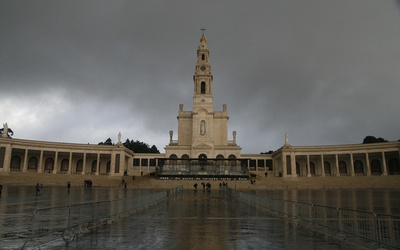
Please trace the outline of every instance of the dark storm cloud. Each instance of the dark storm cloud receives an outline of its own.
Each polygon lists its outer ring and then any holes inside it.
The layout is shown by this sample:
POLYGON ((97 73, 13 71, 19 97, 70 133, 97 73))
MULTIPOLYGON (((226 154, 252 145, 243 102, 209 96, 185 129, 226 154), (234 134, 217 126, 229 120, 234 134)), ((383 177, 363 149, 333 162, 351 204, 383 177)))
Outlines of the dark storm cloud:
POLYGON ((313 0, 291 1, 83 1, 5 1, 0 2, 0 114, 1 122, 8 122, 17 137, 30 139, 97 143, 110 137, 115 141, 120 130, 123 138, 137 139, 156 145, 160 150, 169 142, 168 131, 172 129, 177 134, 177 113, 179 104, 183 102, 185 110, 191 110, 193 89, 192 78, 196 61, 196 51, 201 33, 200 28, 205 27, 211 53, 210 58, 214 79, 214 110, 222 110, 222 104, 227 104, 230 115, 229 138, 235 129, 238 133, 237 140, 245 153, 256 153, 280 147, 284 142, 284 134, 289 132, 289 142, 295 145, 308 145, 360 143, 365 136, 373 135, 392 140, 400 139, 399 131, 398 100, 400 73, 400 32, 397 26, 400 21, 397 1, 327 1, 313 0))

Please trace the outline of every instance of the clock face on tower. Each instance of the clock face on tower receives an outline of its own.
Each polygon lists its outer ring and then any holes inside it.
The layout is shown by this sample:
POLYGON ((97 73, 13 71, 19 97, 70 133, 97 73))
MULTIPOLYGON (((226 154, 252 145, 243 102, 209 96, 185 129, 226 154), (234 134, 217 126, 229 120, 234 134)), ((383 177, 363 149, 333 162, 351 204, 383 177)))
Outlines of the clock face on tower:
POLYGON ((200 69, 202 70, 200 71, 205 71, 206 69, 207 68, 203 65, 203 67, 202 65, 200 69))

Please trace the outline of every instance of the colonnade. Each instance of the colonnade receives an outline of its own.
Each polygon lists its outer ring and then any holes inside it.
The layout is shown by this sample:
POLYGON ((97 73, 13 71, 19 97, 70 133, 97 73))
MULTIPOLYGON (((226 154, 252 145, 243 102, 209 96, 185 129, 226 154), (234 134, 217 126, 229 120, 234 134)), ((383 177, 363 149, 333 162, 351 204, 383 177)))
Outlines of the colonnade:
POLYGON ((364 145, 355 145, 351 148, 347 145, 342 147, 336 146, 322 148, 298 147, 291 147, 283 148, 278 152, 274 153, 273 157, 274 165, 280 167, 275 170, 275 176, 289 176, 294 177, 301 176, 305 177, 318 176, 348 176, 363 175, 367 176, 376 175, 400 175, 400 150, 399 143, 382 143, 386 145, 376 145, 370 144, 364 145))
POLYGON ((133 152, 124 147, 100 145, 59 143, 33 141, 5 138, 0 138, 0 171, 5 172, 29 172, 63 174, 79 174, 86 175, 90 174, 99 175, 122 175, 127 174, 130 165, 132 167, 133 157, 133 152))
MULTIPOLYGON (((161 165, 165 163, 159 162, 166 154, 159 154, 135 153, 121 145, 104 145, 82 144, 47 142, 5 138, 0 138, 0 172, 10 172, 14 171, 61 174, 79 174, 86 175, 90 174, 115 176, 132 175, 136 172, 153 172, 161 165)), ((385 175, 400 175, 400 142, 387 142, 385 143, 361 144, 329 146, 284 146, 269 154, 243 154, 235 159, 252 172, 267 173, 271 176, 296 177, 328 176, 385 175)))

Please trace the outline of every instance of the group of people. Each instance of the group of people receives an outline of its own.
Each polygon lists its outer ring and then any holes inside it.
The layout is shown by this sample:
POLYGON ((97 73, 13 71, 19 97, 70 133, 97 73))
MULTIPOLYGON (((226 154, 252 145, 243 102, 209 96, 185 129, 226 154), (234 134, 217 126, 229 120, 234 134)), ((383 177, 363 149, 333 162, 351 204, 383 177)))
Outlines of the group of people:
MULTIPOLYGON (((211 185, 208 181, 207 183, 202 182, 201 185, 203 186, 203 190, 207 190, 210 191, 211 189, 211 185)), ((196 182, 194 185, 195 190, 197 190, 198 185, 196 182)))
MULTIPOLYGON (((203 186, 203 190, 209 190, 207 191, 211 190, 211 185, 208 181, 207 183, 202 182, 201 185, 203 186)), ((227 184, 229 183, 223 182, 221 183, 219 183, 219 188, 222 188, 224 185, 224 187, 229 185, 227 184)), ((197 190, 198 184, 196 183, 193 185, 195 190, 197 190)))

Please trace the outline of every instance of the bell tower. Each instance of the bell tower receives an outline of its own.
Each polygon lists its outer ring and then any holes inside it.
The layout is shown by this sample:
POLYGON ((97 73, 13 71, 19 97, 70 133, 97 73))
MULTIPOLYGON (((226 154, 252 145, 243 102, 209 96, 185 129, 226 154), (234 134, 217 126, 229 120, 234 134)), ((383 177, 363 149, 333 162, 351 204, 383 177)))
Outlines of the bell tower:
MULTIPOLYGON (((174 140, 174 133, 170 130, 170 142, 165 148, 165 154, 166 158, 185 159, 232 159, 236 159, 240 157, 240 152, 241 148, 236 144, 236 132, 233 133, 233 140, 228 140, 228 122, 229 118, 226 104, 222 104, 222 111, 215 111, 213 105, 213 76, 209 59, 210 53, 204 33, 205 29, 202 29, 203 33, 200 39, 197 51, 197 56, 193 79, 194 88, 193 95, 193 104, 192 111, 185 111, 182 104, 180 104, 177 118, 178 122, 178 127, 177 140, 174 140)), ((199 171, 203 171, 200 166, 199 171)), ((191 169, 195 172, 198 170, 191 169)))
POLYGON ((209 61, 209 50, 207 44, 206 45, 207 40, 204 34, 204 29, 202 29, 203 33, 200 39, 200 43, 197 50, 197 62, 195 67, 195 71, 193 77, 194 84, 193 107, 193 112, 197 113, 201 110, 205 110, 209 113, 213 112, 213 99, 212 86, 213 76, 211 71, 211 67, 209 61))

